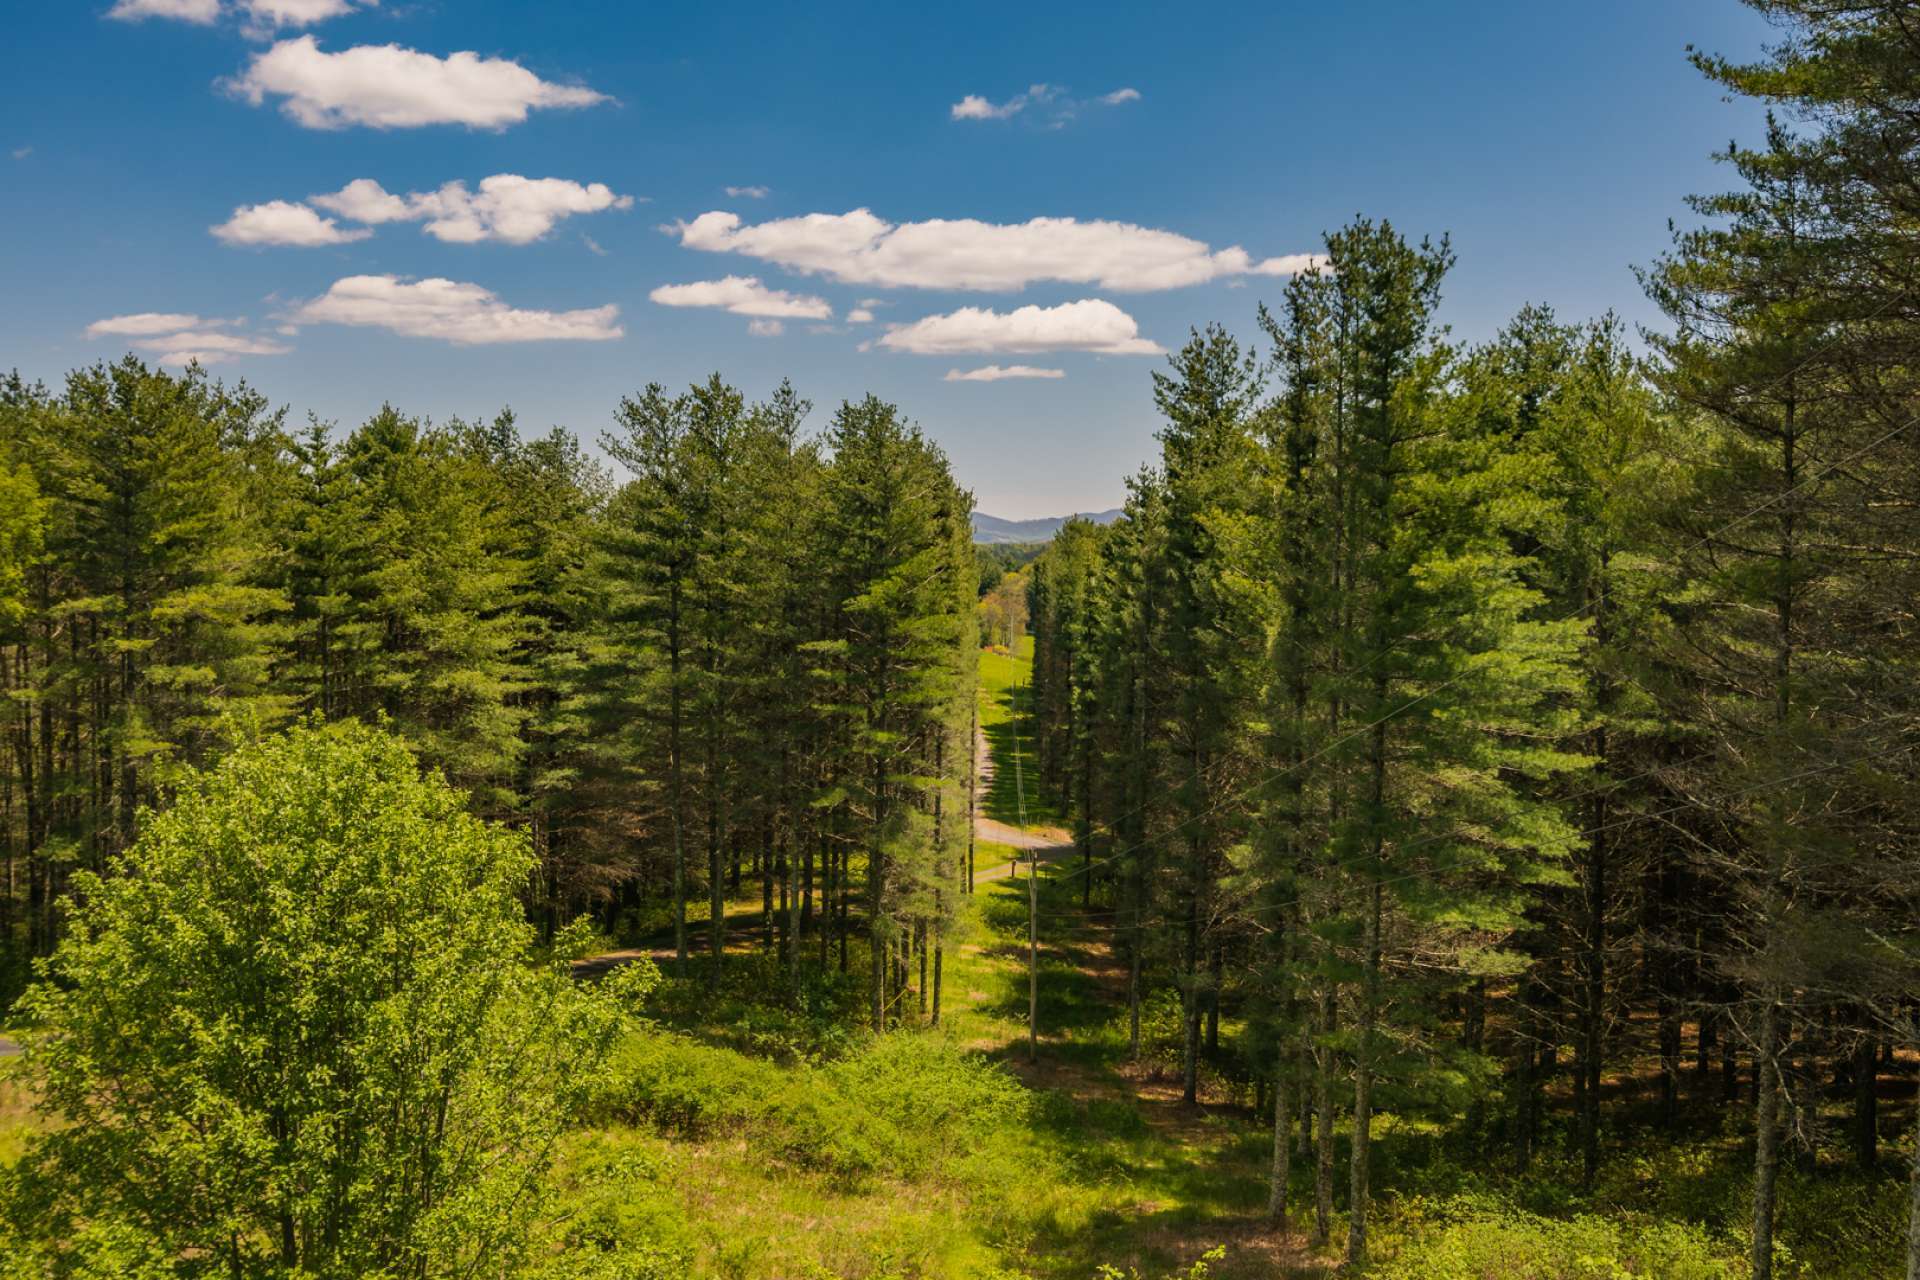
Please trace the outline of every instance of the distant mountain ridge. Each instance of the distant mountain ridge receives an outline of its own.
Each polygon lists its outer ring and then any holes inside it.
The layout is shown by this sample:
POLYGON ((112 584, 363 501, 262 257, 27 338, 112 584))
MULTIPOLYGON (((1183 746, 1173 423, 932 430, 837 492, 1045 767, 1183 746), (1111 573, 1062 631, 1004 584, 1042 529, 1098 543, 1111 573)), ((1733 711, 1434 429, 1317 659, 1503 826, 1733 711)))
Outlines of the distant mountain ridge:
POLYGON ((1123 509, 1115 508, 1095 513, 1078 513, 1074 515, 1016 520, 1008 520, 976 511, 972 515, 973 541, 977 544, 1035 543, 1049 541, 1069 519, 1080 518, 1102 525, 1112 523, 1124 514, 1123 509))

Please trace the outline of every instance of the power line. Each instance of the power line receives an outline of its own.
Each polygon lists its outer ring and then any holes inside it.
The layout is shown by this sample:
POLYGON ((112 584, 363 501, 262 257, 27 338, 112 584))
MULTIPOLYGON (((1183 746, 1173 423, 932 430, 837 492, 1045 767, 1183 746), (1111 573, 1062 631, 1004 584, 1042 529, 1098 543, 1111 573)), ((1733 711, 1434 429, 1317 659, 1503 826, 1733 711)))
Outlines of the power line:
MULTIPOLYGON (((1914 751, 1919 744, 1906 743, 1879 750, 1846 757, 1780 777, 1773 778, 1726 793, 1725 799, 1734 799, 1780 787, 1847 767, 1914 751)), ((1638 812, 1572 833, 1568 838, 1578 840, 1644 821, 1654 820, 1701 807, 1698 802, 1688 801, 1650 812, 1638 812)), ((1145 919, 1145 913, 1124 911, 1117 908, 1114 912, 1048 913, 1051 919, 1106 919, 1116 923, 1123 914, 1145 919)), ((1295 898, 1236 913, 1242 917, 1259 916, 1300 906, 1305 898, 1295 898)), ((1381 879, 1370 883, 1388 885, 1433 878, 1430 873, 1422 871, 1381 879)), ((1452 840, 1453 836, 1434 836, 1402 846, 1396 853, 1404 853, 1426 845, 1452 840)), ((1329 864, 1329 870, 1344 871, 1357 864, 1329 864)), ((1905 717, 1889 716, 1886 720, 1905 717)))

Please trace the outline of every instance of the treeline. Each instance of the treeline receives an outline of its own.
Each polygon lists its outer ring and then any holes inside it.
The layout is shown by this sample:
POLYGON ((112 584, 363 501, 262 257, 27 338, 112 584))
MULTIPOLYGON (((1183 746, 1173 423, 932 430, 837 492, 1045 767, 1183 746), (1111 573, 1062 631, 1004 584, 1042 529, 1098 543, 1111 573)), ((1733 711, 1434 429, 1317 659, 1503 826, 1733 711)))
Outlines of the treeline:
POLYGON ((137 835, 144 807, 164 807, 184 769, 209 764, 242 740, 305 716, 384 722, 471 799, 476 813, 527 829, 539 863, 527 910, 547 932, 588 911, 610 926, 672 928, 683 972, 697 943, 717 981, 729 898, 759 890, 753 933, 788 962, 848 963, 849 935, 871 933, 872 1017, 880 1025, 903 987, 908 954, 935 957, 965 876, 964 783, 968 773, 978 571, 967 526, 971 504, 938 451, 888 403, 845 403, 817 438, 802 431, 809 406, 785 386, 757 405, 716 377, 676 396, 655 385, 622 403, 602 446, 626 474, 620 479, 563 430, 523 442, 511 418, 433 426, 388 408, 340 439, 317 422, 296 431, 253 389, 152 370, 131 359, 75 372, 57 392, 10 377, 0 397, 0 1008, 21 988, 28 958, 51 952, 76 871, 104 872, 137 835), (705 900, 704 937, 690 938, 688 903, 705 900))
POLYGON ((1589 1182, 1628 1119, 1604 1104, 1620 1073, 1656 1076, 1656 1122, 1676 1124, 1684 1095, 1749 1112, 1754 1144, 1752 1272, 1771 1275, 1776 1173, 1790 1142, 1822 1143, 1822 1100, 1851 1100, 1847 1136, 1862 1164, 1877 1162, 1877 1075, 1896 1047, 1914 1048, 1920 833, 1920 455, 1913 117, 1882 104, 1885 84, 1920 85, 1920 56, 1896 4, 1766 4, 1790 38, 1765 66, 1701 65, 1728 87, 1802 107, 1815 127, 1730 154, 1739 189, 1694 203, 1709 225, 1683 234, 1643 280, 1672 323, 1642 360, 1613 319, 1570 326, 1533 307, 1485 346, 1452 346, 1434 319, 1451 252, 1363 220, 1327 238, 1328 267, 1293 280, 1250 351, 1218 327, 1196 334, 1156 382, 1162 456, 1133 482, 1125 518, 1109 528, 1070 523, 1032 568, 1036 733, 1045 779, 1076 818, 1087 912, 1113 922, 1128 962, 1136 1047, 1142 1003, 1156 987, 1178 991, 1189 1100, 1207 1061, 1258 1086, 1274 1103, 1274 1215, 1282 1217, 1296 1121, 1310 1132, 1316 1238, 1333 1232, 1336 1114, 1350 1122, 1348 1256, 1365 1257, 1372 1112, 1414 1109, 1524 1166, 1547 1137, 1550 1108, 1564 1108, 1589 1182))

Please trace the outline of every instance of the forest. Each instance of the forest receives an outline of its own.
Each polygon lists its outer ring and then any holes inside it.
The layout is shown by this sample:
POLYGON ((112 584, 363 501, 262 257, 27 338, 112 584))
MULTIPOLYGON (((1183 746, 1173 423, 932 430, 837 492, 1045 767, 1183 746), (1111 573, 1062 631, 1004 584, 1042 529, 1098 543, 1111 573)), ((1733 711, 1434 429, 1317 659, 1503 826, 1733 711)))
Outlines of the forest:
POLYGON ((350 431, 292 418, 251 385, 124 360, 0 386, 0 1047, 0 1199, 0 1277, 765 1277, 1024 1280, 1210 1276, 1920 1278, 1920 382, 1920 21, 1889 0, 1758 0, 1781 42, 1755 64, 1693 56, 1713 83, 1776 111, 1638 280, 1665 320, 1643 329, 1526 304, 1488 341, 1459 342, 1441 319, 1453 247, 1364 215, 1325 236, 1323 263, 1278 285, 1246 333, 1200 328, 1151 379, 1160 453, 1133 476, 1120 520, 1068 522, 1044 548, 972 545, 972 496, 902 408, 868 395, 823 416, 786 382, 757 402, 723 378, 635 392, 593 437, 384 410, 350 431))

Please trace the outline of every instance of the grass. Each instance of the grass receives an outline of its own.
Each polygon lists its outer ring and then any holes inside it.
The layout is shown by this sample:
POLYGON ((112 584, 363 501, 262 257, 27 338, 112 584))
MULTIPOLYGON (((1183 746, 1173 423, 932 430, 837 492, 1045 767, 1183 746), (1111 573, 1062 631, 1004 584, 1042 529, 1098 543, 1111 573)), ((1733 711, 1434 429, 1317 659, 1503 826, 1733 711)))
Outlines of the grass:
MULTIPOLYGON (((628 1104, 579 1136, 576 1152, 636 1143, 678 1172, 651 1182, 654 1220, 693 1273, 764 1280, 785 1276, 863 1280, 1090 1280, 1108 1266, 1147 1277, 1183 1274, 1224 1245, 1210 1272, 1217 1280, 1333 1275, 1344 1234, 1339 1219, 1328 1251, 1269 1231, 1264 1220, 1271 1129, 1247 1108, 1224 1063, 1195 1109, 1181 1104, 1174 1068, 1178 1005, 1162 993, 1147 1005, 1145 1062, 1128 1060, 1122 973, 1097 923, 1076 917, 1078 887, 1062 865, 1042 871, 1040 1061, 1026 1062, 1026 883, 983 882, 947 952, 943 1025, 791 1052, 741 1051, 743 1012, 776 983, 749 975, 741 1003, 678 1005, 667 1045, 633 1052, 650 1067, 623 1078, 628 1104)), ((1699 1280, 1743 1277, 1748 1154, 1738 1128, 1676 1140, 1647 1131, 1623 1132, 1599 1186, 1580 1194, 1574 1154, 1552 1133, 1530 1176, 1514 1173, 1420 1116, 1383 1114, 1376 1125, 1374 1261, 1366 1274, 1397 1280, 1615 1280, 1636 1276, 1699 1280)), ((1856 1280, 1890 1273, 1900 1257, 1905 1188, 1897 1178, 1784 1172, 1781 1275, 1856 1280)), ((1012 759, 1014 692, 1026 679, 1029 645, 1018 654, 982 654, 981 723, 1001 762, 1012 759)), ((1002 764, 986 807, 989 816, 1014 822, 1011 771, 1002 764)), ((1290 1198, 1297 1220, 1311 1211, 1310 1161, 1297 1158, 1290 1198)), ((980 869, 1001 865, 1012 850, 981 841, 980 869)), ((1345 1199, 1345 1132, 1338 1140, 1337 1205, 1345 1199)), ((1029 797, 1029 825, 1052 818, 1029 797)), ((1030 735, 1020 733, 1024 771, 1033 761, 1030 735)), ((848 1018, 862 1002, 850 986, 848 1018)))
POLYGON ((1034 644, 1031 636, 1022 637, 1012 653, 998 647, 981 651, 977 692, 980 727, 996 767, 983 799, 982 810, 990 819, 1013 825, 1048 825, 1059 819, 1054 807, 1041 793, 1034 742, 1014 710, 1026 713, 1034 644))
MULTIPOLYGON (((1335 1274, 1344 1224, 1322 1252, 1265 1223, 1270 1122, 1252 1113, 1230 1063, 1214 1064, 1198 1108, 1182 1104, 1177 1079, 1177 1002, 1164 990, 1146 1002, 1142 1061, 1129 1059, 1122 970, 1097 919, 1083 917, 1069 866, 1047 865, 1041 874, 1040 1060, 1027 1062, 1026 882, 984 881, 947 944, 941 1026, 910 1025, 878 1040, 863 1033, 865 954, 851 956, 850 974, 809 969, 797 984, 764 955, 730 955, 717 993, 699 975, 665 982, 647 1009, 655 1024, 622 1045, 562 1148, 554 1176, 565 1206, 562 1234, 573 1250, 596 1261, 593 1280, 664 1280, 691 1275, 737 1280, 1049 1280, 1210 1275, 1215 1280, 1335 1274)), ((1380 1116, 1375 1132, 1373 1262, 1364 1274, 1384 1280, 1741 1280, 1749 1154, 1740 1126, 1663 1136, 1620 1107, 1602 1180, 1583 1194, 1567 1135, 1552 1125, 1530 1175, 1511 1171, 1491 1137, 1475 1145, 1413 1109, 1380 1116)), ((1783 1169, 1780 1276, 1861 1280, 1898 1272, 1907 1192, 1902 1178, 1783 1169)), ((983 723, 1012 740, 1010 692, 1023 675, 1019 656, 983 656, 983 723)), ((0 1166, 17 1157, 31 1125, 23 1094, 0 1075, 0 1166)), ((1297 1223, 1311 1212, 1311 1170, 1302 1153, 1289 1194, 1297 1223)), ((1010 848, 980 841, 978 868, 1003 866, 1010 848)), ((1346 1134, 1337 1143, 1336 1205, 1344 1200, 1346 1134)))
MULTIPOLYGON (((608 1102, 569 1147, 567 1178, 616 1151, 640 1151, 658 1172, 628 1209, 696 1274, 763 1280, 794 1276, 851 1280, 1090 1280, 1104 1264, 1152 1277, 1183 1272, 1217 1245, 1226 1249, 1210 1272, 1218 1280, 1332 1275, 1342 1235, 1320 1255, 1264 1226, 1269 1130, 1219 1082, 1199 1109, 1182 1106, 1170 1060, 1128 1063, 1116 968, 1097 927, 1081 923, 1043 939, 1040 1063, 1025 1063, 1025 885, 997 881, 967 904, 969 940, 949 952, 943 1026, 904 1030, 877 1042, 856 1037, 815 1056, 756 1053, 709 1016, 687 1015, 628 1049, 609 1078, 608 1102)), ((1377 1129, 1373 1275, 1398 1280, 1620 1280, 1624 1277, 1730 1280, 1743 1276, 1746 1155, 1737 1132, 1674 1143, 1646 1135, 1610 1163, 1599 1187, 1580 1196, 1573 1153, 1550 1143, 1529 1178, 1502 1170, 1415 1115, 1383 1115, 1377 1129)), ((1788 1169, 1782 1199, 1783 1276, 1865 1278, 1892 1272, 1900 1254, 1904 1188, 1896 1178, 1810 1177, 1788 1169)), ((1070 907, 1074 887, 1054 868, 1041 878, 1043 912, 1070 907)), ((1298 1216, 1310 1210, 1310 1171, 1299 1160, 1291 1201, 1298 1216)), ((742 992, 771 989, 743 965, 742 992)), ((1344 1133, 1337 1188, 1344 1193, 1344 1133)))

